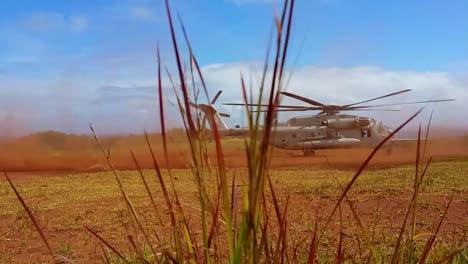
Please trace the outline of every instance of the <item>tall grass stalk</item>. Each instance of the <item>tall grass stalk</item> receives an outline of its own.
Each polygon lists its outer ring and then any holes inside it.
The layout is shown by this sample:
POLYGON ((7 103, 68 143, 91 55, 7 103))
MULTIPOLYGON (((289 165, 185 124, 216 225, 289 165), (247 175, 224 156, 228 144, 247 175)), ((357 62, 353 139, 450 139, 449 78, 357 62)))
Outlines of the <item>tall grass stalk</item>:
POLYGON ((6 171, 2 171, 9 184, 13 190, 17 198, 20 202, 22 206, 25 210, 29 218, 33 224, 36 230, 39 234, 49 254, 54 258, 55 258, 55 254, 54 254, 50 245, 39 223, 36 218, 33 214, 31 210, 27 205, 24 200, 15 187, 12 182, 6 171))
POLYGON ((413 261, 414 247, 414 243, 416 232, 417 210, 417 206, 419 190, 420 182, 420 173, 419 171, 420 159, 421 129, 421 125, 420 123, 418 130, 418 137, 416 151, 415 171, 414 182, 414 200, 412 210, 412 219, 411 236, 409 250, 409 259, 411 263, 413 261))

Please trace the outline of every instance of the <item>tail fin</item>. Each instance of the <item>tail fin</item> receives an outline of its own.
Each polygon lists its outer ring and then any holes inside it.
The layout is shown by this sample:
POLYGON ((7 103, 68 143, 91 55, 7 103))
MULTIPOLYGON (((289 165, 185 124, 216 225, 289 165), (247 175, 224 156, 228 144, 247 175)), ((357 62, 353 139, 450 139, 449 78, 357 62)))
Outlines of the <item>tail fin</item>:
POLYGON ((222 116, 226 117, 230 117, 230 115, 228 114, 218 112, 214 105, 214 104, 218 98, 222 91, 219 91, 215 97, 210 104, 196 104, 192 102, 189 102, 191 106, 198 109, 204 113, 204 116, 202 122, 202 126, 205 127, 205 124, 207 120, 209 124, 211 129, 215 128, 213 122, 215 122, 218 130, 224 130, 229 129, 222 117, 222 116))

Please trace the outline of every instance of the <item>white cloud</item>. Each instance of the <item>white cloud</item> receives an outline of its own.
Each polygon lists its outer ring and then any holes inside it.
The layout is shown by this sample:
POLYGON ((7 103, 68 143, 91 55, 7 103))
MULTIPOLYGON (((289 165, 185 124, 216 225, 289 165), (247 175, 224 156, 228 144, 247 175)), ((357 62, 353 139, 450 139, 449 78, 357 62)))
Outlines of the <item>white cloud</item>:
MULTIPOLYGON (((305 66, 297 68, 293 71, 291 79, 286 90, 318 101, 327 104, 349 104, 405 89, 412 89, 411 92, 369 103, 374 104, 394 103, 438 99, 453 98, 458 101, 437 104, 435 115, 435 124, 468 129, 468 124, 464 116, 468 111, 468 107, 464 102, 468 101, 468 84, 459 77, 446 72, 395 71, 378 67, 368 66, 346 68, 305 66)), ((203 67, 204 77, 213 94, 220 89, 224 91, 220 102, 241 102, 240 73, 243 72, 248 87, 251 80, 253 87, 257 87, 261 76, 262 65, 255 63, 235 63, 210 65, 203 67)), ((399 112, 355 112, 361 115, 370 116, 394 126, 404 121, 411 114, 423 105, 410 105, 406 106, 386 107, 403 110, 399 112)), ((283 104, 304 104, 296 100, 289 98, 283 98, 283 104)), ((235 113, 239 108, 219 106, 220 110, 235 113)), ((300 112, 292 115, 312 114, 316 112, 300 112)), ((430 111, 426 111, 420 120, 424 120, 430 111)), ((283 115, 283 119, 293 116, 289 114, 283 115)), ((253 95, 257 93, 256 88, 253 95)), ((430 109, 431 105, 425 107, 430 109)))
POLYGON ((73 31, 78 32, 82 32, 86 30, 88 26, 88 21, 86 16, 82 15, 72 15, 69 17, 69 21, 70 29, 73 31))
POLYGON ((30 30, 41 33, 45 33, 62 28, 65 24, 65 18, 63 14, 56 13, 52 12, 35 12, 27 17, 24 22, 26 27, 30 30))
POLYGON ((153 20, 157 17, 156 16, 153 10, 147 7, 132 7, 130 10, 130 15, 133 17, 144 20, 153 20))
MULTIPOLYGON (((105 131, 128 132, 131 126, 134 132, 141 132, 142 128, 157 129, 157 109, 156 78, 152 67, 147 71, 137 67, 128 67, 128 61, 123 68, 112 63, 105 65, 106 72, 99 68, 90 69, 98 75, 84 80, 77 76, 68 78, 61 82, 53 80, 11 80, 11 75, 0 79, 0 86, 11 88, 0 92, 0 113, 13 111, 19 107, 37 115, 22 121, 33 129, 51 129, 65 130, 70 128, 54 121, 51 111, 79 116, 72 120, 76 131, 87 131, 87 122, 99 123, 105 131), (9 102, 24 103, 7 107, 9 102)), ((458 101, 437 104, 433 125, 449 128, 457 128, 456 133, 460 133, 460 129, 468 131, 468 123, 466 117, 468 106, 464 104, 468 99, 468 75, 439 72, 400 71, 371 66, 349 67, 349 68, 305 66, 295 68, 287 89, 289 91, 316 100, 325 104, 348 104, 404 89, 413 89, 412 92, 374 102, 371 104, 415 101, 442 98, 454 98, 458 101)), ((240 76, 242 72, 248 88, 252 81, 252 87, 258 88, 263 64, 256 62, 238 62, 240 63, 213 64, 202 67, 204 78, 212 96, 219 90, 224 91, 217 103, 218 110, 231 114, 231 118, 226 120, 230 126, 238 124, 245 124, 245 117, 242 112, 243 108, 222 106, 222 102, 242 102, 240 76)), ((400 112, 359 112, 351 113, 371 117, 393 127, 399 125, 421 106, 398 106, 393 108, 404 110, 400 112)), ((164 79, 167 113, 172 113, 171 126, 181 125, 176 107, 172 106, 173 96, 169 80, 164 79)), ((298 112, 279 115, 282 121, 293 116, 314 114, 317 112, 298 112)), ((425 122, 432 107, 428 104, 425 113, 412 124, 412 128, 420 122, 425 122)), ((303 104, 295 100, 283 98, 284 104, 303 104)), ((202 91, 199 102, 206 102, 202 91)), ((254 88, 254 95, 259 92, 254 88)))
POLYGON ((86 30, 88 26, 88 21, 86 16, 82 15, 71 15, 67 17, 63 14, 51 12, 35 12, 24 18, 23 22, 26 28, 34 32, 41 33, 48 33, 64 29, 73 31, 77 32, 81 32, 86 30))

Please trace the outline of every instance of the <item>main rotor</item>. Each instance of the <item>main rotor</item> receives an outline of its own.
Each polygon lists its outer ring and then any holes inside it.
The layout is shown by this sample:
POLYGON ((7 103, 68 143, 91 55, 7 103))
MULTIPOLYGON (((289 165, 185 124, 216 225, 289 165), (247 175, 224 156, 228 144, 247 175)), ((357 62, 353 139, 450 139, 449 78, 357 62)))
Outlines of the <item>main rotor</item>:
MULTIPOLYGON (((360 105, 362 104, 381 99, 397 95, 411 91, 411 89, 405 89, 378 97, 346 105, 327 105, 312 99, 288 92, 280 92, 282 95, 293 98, 302 102, 309 104, 309 106, 291 105, 276 105, 275 107, 277 112, 290 112, 313 111, 320 111, 319 114, 332 115, 344 111, 400 111, 397 109, 382 109, 381 107, 424 103, 439 102, 453 101, 456 99, 447 99, 431 100, 411 102, 393 103, 389 104, 367 105, 360 105)), ((267 107, 270 105, 260 104, 252 104, 230 103, 224 103, 224 105, 246 106, 252 106, 267 107)), ((264 112, 268 110, 262 109, 256 111, 264 112)))

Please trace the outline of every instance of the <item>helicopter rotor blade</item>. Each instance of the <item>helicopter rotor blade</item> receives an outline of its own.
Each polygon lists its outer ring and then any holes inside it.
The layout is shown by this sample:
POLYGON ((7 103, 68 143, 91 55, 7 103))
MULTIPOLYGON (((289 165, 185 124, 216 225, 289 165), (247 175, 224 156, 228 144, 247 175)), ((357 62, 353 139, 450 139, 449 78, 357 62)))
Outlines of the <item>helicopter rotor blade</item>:
POLYGON ((287 92, 279 92, 283 95, 299 100, 315 106, 327 107, 325 105, 321 103, 308 98, 303 97, 298 95, 287 92))
POLYGON ((277 109, 274 111, 279 112, 294 112, 299 111, 297 112, 301 111, 316 110, 321 110, 324 108, 314 108, 309 107, 305 108, 301 108, 287 109, 277 109))
POLYGON ((438 100, 431 100, 421 101, 411 102, 399 103, 385 104, 375 105, 359 106, 355 108, 370 108, 374 107, 391 106, 403 105, 416 104, 426 103, 437 102, 441 102, 454 101, 457 99, 442 99, 438 100))
POLYGON ((361 109, 357 108, 359 109, 345 109, 340 111, 389 111, 393 112, 402 111, 399 109, 361 109))
MULTIPOLYGON (((302 108, 300 109, 275 109, 275 112, 298 112, 312 110, 322 110, 322 108, 315 109, 307 108, 302 108)), ((266 109, 262 109, 260 110, 253 110, 249 112, 267 112, 270 110, 266 109)))
POLYGON ((219 112, 220 116, 225 117, 229 117, 232 115, 225 113, 220 113, 219 112))
POLYGON ((213 99, 212 98, 211 104, 215 104, 215 103, 221 94, 222 92, 222 90, 220 90, 220 92, 219 90, 213 99))
MULTIPOLYGON (((267 104, 253 104, 247 103, 249 104, 239 103, 223 103, 223 105, 238 106, 254 106, 265 107, 269 107, 269 105, 267 104)), ((297 108, 301 109, 304 108, 309 108, 306 106, 302 106, 284 105, 276 105, 275 108, 292 108, 290 109, 297 108)))
MULTIPOLYGON (((294 112, 311 111, 315 110, 316 111, 321 111, 324 113, 326 113, 328 109, 320 108, 316 107, 318 108, 312 108, 292 109, 277 109, 274 111, 279 112, 294 112)), ((391 112, 402 111, 399 109, 371 109, 363 108, 365 109, 357 108, 351 108, 349 109, 343 109, 339 110, 339 112, 346 111, 387 111, 391 112)), ((269 111, 265 109, 263 110, 253 110, 249 112, 267 112, 269 111)))
POLYGON ((359 102, 351 104, 345 105, 343 105, 343 108, 345 108, 356 105, 368 102, 373 101, 384 98, 400 94, 405 93, 411 91, 411 89, 404 89, 406 90, 401 90, 396 92, 374 98, 359 102))
MULTIPOLYGON (((297 105, 275 105, 275 112, 289 112, 314 111, 322 111, 318 114, 334 114, 343 111, 402 111, 398 109, 380 109, 375 107, 394 106, 416 104, 440 102, 454 101, 456 99, 450 99, 430 100, 410 102, 400 103, 396 103, 373 105, 358 105, 360 104, 404 93, 411 91, 411 89, 406 89, 363 101, 351 104, 341 106, 337 105, 323 105, 322 103, 294 94, 287 92, 281 92, 281 94, 301 101, 315 106, 310 107, 297 105)), ((256 106, 260 109, 251 110, 251 112, 266 112, 269 110, 261 107, 270 107, 266 104, 224 103, 223 105, 244 106, 256 106)))

